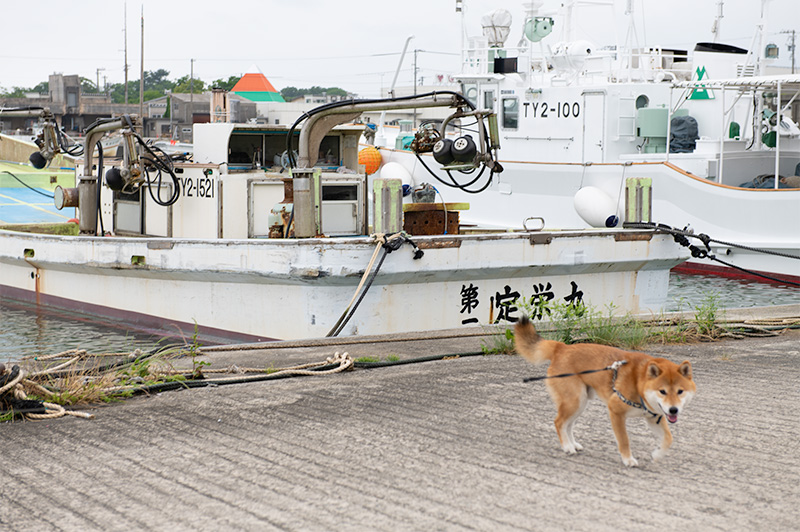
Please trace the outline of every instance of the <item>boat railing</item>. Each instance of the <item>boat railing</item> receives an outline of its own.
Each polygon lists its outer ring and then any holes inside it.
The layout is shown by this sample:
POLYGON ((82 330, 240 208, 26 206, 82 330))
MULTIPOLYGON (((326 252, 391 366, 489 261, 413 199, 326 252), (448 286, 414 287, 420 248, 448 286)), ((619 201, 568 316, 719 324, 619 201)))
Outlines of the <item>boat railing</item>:
POLYGON ((691 64, 672 53, 656 48, 632 51, 620 50, 614 48, 594 50, 590 55, 578 58, 545 54, 543 49, 539 54, 534 48, 524 47, 509 47, 499 48, 491 47, 481 38, 473 38, 470 46, 465 52, 462 74, 482 74, 495 72, 494 60, 500 58, 517 60, 516 72, 523 74, 542 75, 550 72, 558 76, 569 75, 576 81, 583 78, 595 79, 599 76, 618 81, 667 81, 682 81, 692 79, 691 64), (557 67, 553 73, 552 66, 557 67))

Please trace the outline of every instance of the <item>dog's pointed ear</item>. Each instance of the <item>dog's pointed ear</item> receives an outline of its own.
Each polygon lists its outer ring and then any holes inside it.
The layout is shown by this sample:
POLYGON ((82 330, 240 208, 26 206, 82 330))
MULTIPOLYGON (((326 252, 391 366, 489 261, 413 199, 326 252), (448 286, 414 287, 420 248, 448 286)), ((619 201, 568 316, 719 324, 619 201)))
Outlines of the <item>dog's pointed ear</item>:
POLYGON ((684 377, 691 380, 692 378, 692 370, 691 363, 687 360, 680 365, 678 369, 679 373, 684 377))
POLYGON ((647 368, 646 373, 647 377, 650 378, 656 378, 661 374, 661 370, 658 366, 658 365, 654 363, 650 363, 647 368))

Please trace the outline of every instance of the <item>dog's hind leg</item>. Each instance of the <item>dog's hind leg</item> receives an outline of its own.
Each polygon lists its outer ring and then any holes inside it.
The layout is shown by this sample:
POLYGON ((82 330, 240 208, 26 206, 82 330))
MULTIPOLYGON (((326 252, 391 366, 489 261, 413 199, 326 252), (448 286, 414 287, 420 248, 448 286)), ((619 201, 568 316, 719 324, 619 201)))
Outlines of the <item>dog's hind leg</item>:
POLYGON ((666 420, 662 418, 658 421, 659 418, 652 417, 648 417, 647 420, 648 425, 657 439, 661 436, 661 445, 652 452, 652 457, 654 461, 661 459, 665 456, 672 443, 673 439, 672 435, 666 420))
POLYGON ((566 423, 564 429, 569 441, 576 451, 582 451, 584 447, 577 442, 574 436, 574 426, 578 418, 586 408, 590 397, 587 388, 584 387, 579 399, 580 401, 578 409, 566 423))
POLYGON ((584 386, 561 385, 557 387, 553 386, 551 389, 551 394, 558 408, 558 412, 555 421, 556 430, 563 450, 569 454, 575 454, 577 451, 582 450, 582 446, 575 441, 573 433, 573 426, 576 419, 585 408, 588 398, 586 391, 584 386))

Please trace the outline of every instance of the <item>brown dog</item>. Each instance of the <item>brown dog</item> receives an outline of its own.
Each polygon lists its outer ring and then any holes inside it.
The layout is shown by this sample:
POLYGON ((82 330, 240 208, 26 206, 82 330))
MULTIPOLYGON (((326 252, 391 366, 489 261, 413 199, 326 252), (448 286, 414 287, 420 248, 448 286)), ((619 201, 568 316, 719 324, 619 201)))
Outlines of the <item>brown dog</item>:
POLYGON ((561 378, 548 378, 547 383, 548 390, 558 410, 555 425, 563 451, 571 455, 583 449, 573 436, 573 424, 585 408, 589 399, 598 396, 607 406, 623 463, 628 466, 636 466, 637 462, 631 453, 625 419, 630 416, 644 417, 656 436, 662 436, 661 446, 651 453, 654 460, 664 456, 672 443, 672 435, 664 418, 671 423, 677 422, 678 416, 694 395, 696 390, 690 362, 686 361, 679 365, 665 359, 596 344, 567 344, 541 338, 528 318, 524 317, 515 325, 515 342, 517 351, 531 363, 540 364, 550 361, 547 377, 563 374, 571 374, 561 378))

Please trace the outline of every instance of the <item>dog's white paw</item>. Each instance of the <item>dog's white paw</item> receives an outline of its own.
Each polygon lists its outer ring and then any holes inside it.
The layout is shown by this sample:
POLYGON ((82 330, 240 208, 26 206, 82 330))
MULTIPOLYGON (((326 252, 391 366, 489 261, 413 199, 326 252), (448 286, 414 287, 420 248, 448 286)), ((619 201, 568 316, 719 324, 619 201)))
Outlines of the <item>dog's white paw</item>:
POLYGON ((666 451, 660 448, 656 448, 652 453, 652 457, 653 461, 657 461, 663 458, 667 455, 666 451))
POLYGON ((583 451, 583 449, 584 449, 582 445, 576 442, 574 442, 574 447, 576 451, 583 451))
POLYGON ((627 458, 623 456, 622 459, 623 463, 628 467, 634 467, 638 466, 638 462, 633 456, 627 457, 627 458))
POLYGON ((577 451, 576 447, 571 444, 567 444, 562 446, 563 451, 568 454, 572 455, 577 453, 577 451))

